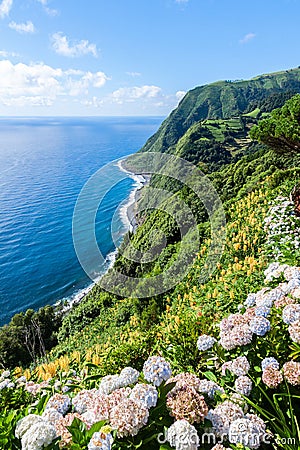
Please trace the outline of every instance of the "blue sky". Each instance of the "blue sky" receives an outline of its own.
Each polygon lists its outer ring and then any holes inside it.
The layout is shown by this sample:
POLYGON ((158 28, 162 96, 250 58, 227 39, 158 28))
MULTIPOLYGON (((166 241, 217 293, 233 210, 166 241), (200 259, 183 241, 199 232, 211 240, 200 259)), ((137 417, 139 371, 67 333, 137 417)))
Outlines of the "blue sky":
POLYGON ((300 64, 299 52, 300 42, 299 28, 300 4, 298 0, 70 0, 0 0, 0 115, 152 115, 165 116, 175 107, 186 91, 196 86, 222 79, 245 79, 259 74, 296 67, 300 64))

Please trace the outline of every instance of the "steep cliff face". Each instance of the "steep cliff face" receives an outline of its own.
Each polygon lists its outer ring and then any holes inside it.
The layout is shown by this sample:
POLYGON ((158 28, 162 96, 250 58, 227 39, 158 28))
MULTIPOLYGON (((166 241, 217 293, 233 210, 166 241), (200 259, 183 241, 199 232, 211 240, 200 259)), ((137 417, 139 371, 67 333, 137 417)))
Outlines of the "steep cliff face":
POLYGON ((141 151, 162 152, 172 152, 172 150, 179 140, 192 125, 197 122, 209 119, 229 119, 254 110, 260 103, 273 94, 287 92, 291 92, 295 93, 300 92, 300 68, 291 70, 259 76, 247 81, 222 81, 211 84, 198 87, 189 91, 182 100, 178 106, 168 117, 163 123, 158 131, 145 144, 141 151))

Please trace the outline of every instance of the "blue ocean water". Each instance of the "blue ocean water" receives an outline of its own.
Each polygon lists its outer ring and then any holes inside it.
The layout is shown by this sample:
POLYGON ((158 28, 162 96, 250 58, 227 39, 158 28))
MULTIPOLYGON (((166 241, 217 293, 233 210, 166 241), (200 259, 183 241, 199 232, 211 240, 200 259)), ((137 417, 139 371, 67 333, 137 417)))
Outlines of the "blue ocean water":
MULTIPOLYGON (((7 323, 14 314, 29 308, 37 308, 64 298, 69 298, 88 285, 90 281, 80 266, 74 250, 72 238, 72 217, 76 200, 83 186, 92 174, 107 163, 137 151, 158 128, 162 118, 8 118, 0 120, 0 299, 1 303, 0 324, 7 323)), ((101 238, 99 245, 103 254, 108 257, 116 249, 110 231, 111 220, 120 203, 128 197, 134 186, 134 180, 128 177, 108 193, 101 211, 97 214, 96 233, 101 238)), ((114 225, 114 238, 118 242, 127 229, 120 217, 114 225)), ((115 171, 121 170, 115 165, 115 171)))

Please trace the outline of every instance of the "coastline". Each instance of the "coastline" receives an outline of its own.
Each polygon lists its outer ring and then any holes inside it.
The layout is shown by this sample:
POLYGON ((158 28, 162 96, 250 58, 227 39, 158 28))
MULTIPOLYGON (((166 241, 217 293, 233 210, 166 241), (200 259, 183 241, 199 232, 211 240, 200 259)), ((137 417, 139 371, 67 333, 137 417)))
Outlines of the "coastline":
MULTIPOLYGON (((124 168, 122 164, 125 159, 120 159, 116 165, 119 169, 121 171, 125 173, 135 181, 133 188, 125 202, 120 209, 120 218, 126 228, 126 232, 129 231, 134 233, 138 225, 136 218, 137 204, 141 196, 141 189, 149 184, 151 176, 138 174, 131 172, 124 168)), ((70 310, 77 305, 90 293, 97 283, 113 265, 116 259, 118 248, 117 248, 106 256, 107 265, 103 274, 99 275, 98 279, 85 287, 76 291, 68 297, 62 298, 53 305, 58 308, 64 313, 70 310)))
POLYGON ((129 231, 134 232, 138 225, 136 218, 137 204, 141 197, 141 190, 150 183, 151 175, 143 174, 144 175, 131 172, 124 168, 122 164, 125 159, 121 159, 117 164, 120 170, 125 173, 134 180, 136 184, 131 192, 127 202, 122 206, 120 210, 121 220, 123 220, 124 225, 127 226, 129 231))

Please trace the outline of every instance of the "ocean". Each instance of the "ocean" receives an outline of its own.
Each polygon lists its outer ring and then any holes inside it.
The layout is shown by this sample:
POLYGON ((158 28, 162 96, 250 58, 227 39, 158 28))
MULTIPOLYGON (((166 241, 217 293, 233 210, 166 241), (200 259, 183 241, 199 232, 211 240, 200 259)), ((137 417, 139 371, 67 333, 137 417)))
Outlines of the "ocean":
MULTIPOLYGON (((96 171, 107 164, 137 151, 158 128, 163 118, 122 118, 0 118, 0 298, 1 304, 0 325, 7 323, 13 315, 29 308, 37 309, 47 304, 54 304, 60 300, 72 301, 81 297, 91 285, 91 281, 80 266, 74 250, 72 236, 72 217, 77 198, 83 186, 96 171)), ((107 269, 112 260, 116 247, 129 227, 124 209, 132 191, 136 186, 137 181, 128 175, 123 181, 110 190, 97 214, 96 225, 97 242, 106 260, 102 268, 97 268, 99 275, 107 269), (114 216, 113 237, 111 231, 111 223, 114 216)), ((121 170, 115 162, 110 171, 110 180, 103 179, 103 183, 113 184, 114 170, 116 174, 121 170)))

